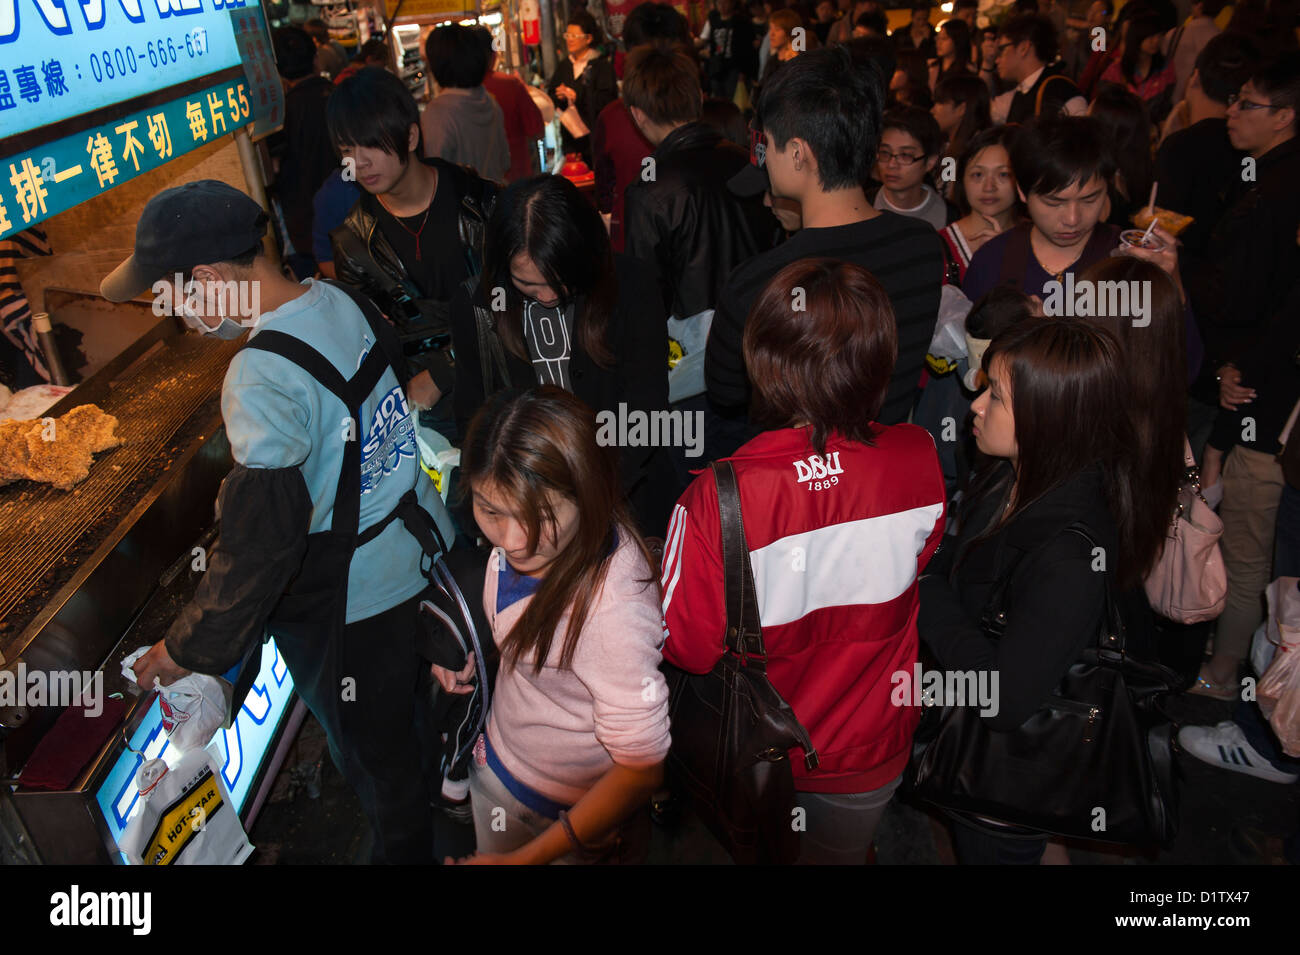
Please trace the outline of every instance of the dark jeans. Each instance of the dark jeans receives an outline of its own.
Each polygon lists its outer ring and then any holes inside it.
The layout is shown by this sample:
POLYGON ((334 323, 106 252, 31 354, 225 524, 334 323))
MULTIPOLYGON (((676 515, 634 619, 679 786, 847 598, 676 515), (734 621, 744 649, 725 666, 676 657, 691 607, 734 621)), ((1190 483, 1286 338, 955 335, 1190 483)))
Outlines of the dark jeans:
POLYGON ((954 846, 959 864, 966 865, 1036 865, 1040 863, 1048 841, 1048 836, 1026 837, 999 835, 954 816, 950 816, 954 846))
POLYGON ((334 763, 357 795, 374 835, 373 863, 428 864, 434 861, 432 791, 424 762, 425 755, 438 752, 441 744, 432 728, 428 667, 415 651, 419 600, 418 595, 384 612, 345 626, 339 647, 309 646, 281 638, 278 643, 303 699, 325 730, 334 763))

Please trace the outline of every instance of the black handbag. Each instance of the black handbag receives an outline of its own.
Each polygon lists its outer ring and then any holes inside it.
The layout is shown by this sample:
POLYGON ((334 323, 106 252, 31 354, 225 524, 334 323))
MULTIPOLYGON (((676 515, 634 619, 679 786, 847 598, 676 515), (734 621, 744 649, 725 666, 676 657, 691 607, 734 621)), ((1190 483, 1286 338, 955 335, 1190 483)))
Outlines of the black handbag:
MULTIPOLYGON (((1096 641, 1067 671, 1054 694, 1017 729, 1009 731, 992 731, 974 706, 932 707, 916 736, 907 789, 920 798, 983 827, 1013 835, 1029 831, 1120 844, 1170 844, 1178 828, 1178 798, 1169 722, 1157 705, 1174 677, 1166 667, 1134 658, 1127 650, 1126 628, 1106 582, 1103 621, 1096 641)), ((994 590, 980 625, 993 640, 1001 637, 1007 622, 1005 595, 1011 573, 994 590)), ((1090 535, 1077 524, 1068 529, 1095 545, 1090 535)))
POLYGON ((728 461, 712 464, 718 491, 727 618, 726 651, 710 673, 696 676, 664 663, 669 690, 672 743, 668 759, 669 779, 675 793, 688 794, 699 817, 739 864, 790 864, 798 854, 798 834, 792 826, 795 789, 788 751, 801 747, 808 770, 816 769, 819 760, 807 732, 767 678, 765 652, 734 470, 728 461))

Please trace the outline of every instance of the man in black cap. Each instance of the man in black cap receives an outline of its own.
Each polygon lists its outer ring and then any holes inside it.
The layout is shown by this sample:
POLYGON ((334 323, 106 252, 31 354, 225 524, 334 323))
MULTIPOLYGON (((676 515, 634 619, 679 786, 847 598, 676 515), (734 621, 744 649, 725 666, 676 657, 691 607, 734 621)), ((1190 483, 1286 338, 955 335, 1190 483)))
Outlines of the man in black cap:
POLYGON ((414 420, 403 390, 404 365, 395 336, 381 316, 340 286, 308 280, 300 285, 285 277, 259 250, 267 218, 255 201, 224 183, 206 179, 162 192, 148 203, 138 224, 134 254, 105 279, 100 290, 111 301, 126 301, 152 290, 166 307, 180 307, 195 328, 220 338, 236 338, 251 327, 250 342, 232 359, 223 385, 222 411, 235 465, 219 492, 220 533, 194 597, 161 640, 134 667, 139 684, 147 690, 193 671, 221 675, 242 664, 254 670, 264 633, 274 636, 300 694, 326 730, 333 759, 356 792, 375 833, 375 861, 424 863, 433 860, 430 788, 421 769, 421 756, 440 748, 428 718, 429 667, 416 653, 420 596, 428 587, 419 567, 435 525, 444 540, 452 540, 453 526, 431 481, 420 472, 414 420))
MULTIPOLYGON (((744 168, 731 182, 732 191, 770 192, 773 201, 790 199, 801 207, 802 228, 784 243, 743 263, 732 272, 719 295, 706 351, 705 376, 709 401, 715 410, 729 410, 733 421, 743 422, 751 391, 741 348, 746 316, 762 288, 782 267, 801 259, 826 257, 860 265, 872 272, 888 293, 898 324, 899 356, 878 421, 889 424, 905 421, 914 403, 924 360, 937 318, 943 269, 942 244, 936 232, 922 221, 874 209, 863 193, 879 142, 884 94, 879 72, 867 63, 856 64, 842 46, 810 51, 787 63, 764 88, 755 115, 764 132, 754 165, 744 168)), ((732 432, 730 447, 712 444, 706 435, 706 456, 727 456, 746 439, 744 433, 732 432)))

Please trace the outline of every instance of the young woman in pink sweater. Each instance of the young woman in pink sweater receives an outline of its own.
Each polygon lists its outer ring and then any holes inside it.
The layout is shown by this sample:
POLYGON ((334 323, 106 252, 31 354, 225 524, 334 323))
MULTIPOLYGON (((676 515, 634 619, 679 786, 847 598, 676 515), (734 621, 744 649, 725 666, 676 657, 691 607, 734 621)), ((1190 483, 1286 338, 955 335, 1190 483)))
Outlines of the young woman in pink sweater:
MULTIPOLYGON (((534 864, 593 861, 641 862, 648 836, 648 798, 661 784, 669 744, 667 687, 658 669, 664 632, 658 584, 651 559, 623 503, 615 449, 598 445, 593 411, 570 393, 552 385, 495 395, 475 416, 462 451, 462 478, 481 532, 494 544, 484 583, 484 605, 501 658, 487 725, 471 770, 471 793, 478 851, 473 863, 534 864)), ((476 668, 473 657, 461 673, 432 668, 444 691, 467 692, 476 668)))

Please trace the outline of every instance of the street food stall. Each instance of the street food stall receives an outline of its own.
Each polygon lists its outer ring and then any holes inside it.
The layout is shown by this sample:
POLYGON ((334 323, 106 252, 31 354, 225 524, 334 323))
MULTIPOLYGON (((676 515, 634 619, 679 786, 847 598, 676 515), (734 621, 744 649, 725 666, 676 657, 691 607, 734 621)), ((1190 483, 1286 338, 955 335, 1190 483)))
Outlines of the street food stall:
MULTIPOLYGON (((148 758, 174 759, 155 692, 143 692, 120 673, 123 656, 159 641, 195 588, 216 532, 213 503, 232 462, 220 415, 220 390, 227 364, 241 342, 200 341, 155 301, 108 304, 97 294, 100 281, 132 248, 138 214, 152 194, 188 181, 209 178, 229 182, 267 207, 258 140, 282 124, 283 96, 263 12, 254 0, 125 0, 90 5, 18 3, 19 16, 0 19, 0 240, 51 253, 17 260, 18 287, 38 320, 82 320, 84 352, 54 356, 67 383, 50 382, 52 406, 13 417, 0 408, 0 774, 0 863, 116 863, 124 860, 117 843, 139 801, 136 773, 148 758), (38 430, 64 427, 90 405, 107 432, 90 453, 70 450, 66 470, 36 468, 29 453, 38 430), (48 691, 61 683, 97 689, 72 701, 48 691)), ((243 826, 250 828, 305 710, 293 695, 293 681, 271 643, 245 699, 232 701, 231 719, 207 747, 243 826)), ((41 336, 46 355, 56 336, 41 336)))

